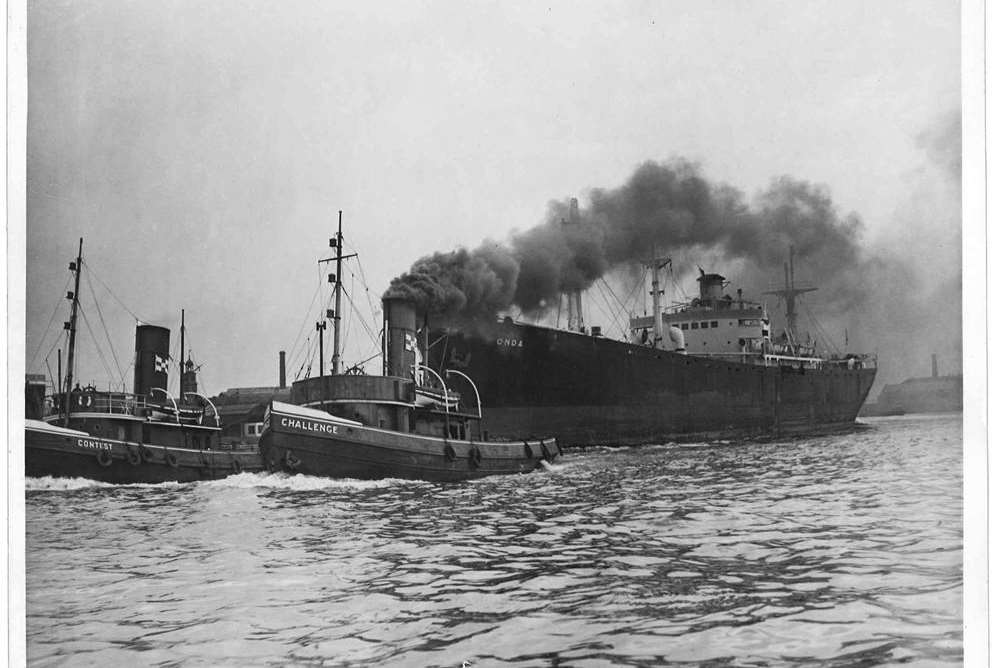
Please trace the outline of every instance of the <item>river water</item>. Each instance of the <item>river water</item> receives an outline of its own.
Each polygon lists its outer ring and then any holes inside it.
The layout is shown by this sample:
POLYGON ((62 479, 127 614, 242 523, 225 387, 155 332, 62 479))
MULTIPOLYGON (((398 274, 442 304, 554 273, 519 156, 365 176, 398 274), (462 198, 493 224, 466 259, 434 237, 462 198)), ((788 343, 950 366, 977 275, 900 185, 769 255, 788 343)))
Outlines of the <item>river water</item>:
POLYGON ((962 665, 962 422, 957 415, 866 419, 868 428, 844 435, 779 442, 647 446, 623 450, 595 449, 570 454, 545 472, 449 485, 399 481, 364 482, 243 474, 222 481, 144 486, 110 486, 79 480, 28 479, 26 498, 27 657, 29 665, 180 666, 331 665, 427 666, 782 665, 962 665))

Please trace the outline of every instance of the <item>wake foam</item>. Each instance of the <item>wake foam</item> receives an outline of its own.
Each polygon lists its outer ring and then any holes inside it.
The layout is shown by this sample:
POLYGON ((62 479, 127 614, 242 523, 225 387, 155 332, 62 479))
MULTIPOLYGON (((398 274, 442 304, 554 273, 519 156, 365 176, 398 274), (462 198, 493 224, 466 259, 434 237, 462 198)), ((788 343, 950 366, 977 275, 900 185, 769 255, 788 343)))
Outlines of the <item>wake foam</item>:
POLYGON ((37 478, 29 477, 24 478, 25 491, 70 491, 84 489, 115 488, 177 488, 192 483, 182 483, 173 481, 158 483, 139 483, 117 484, 76 477, 68 478, 46 476, 37 478))
POLYGON ((200 483, 206 486, 232 488, 265 488, 298 491, 312 491, 332 489, 349 489, 366 490, 387 488, 401 486, 428 485, 432 483, 421 481, 390 478, 374 480, 339 479, 302 475, 293 475, 286 473, 248 473, 244 472, 221 479, 200 483))

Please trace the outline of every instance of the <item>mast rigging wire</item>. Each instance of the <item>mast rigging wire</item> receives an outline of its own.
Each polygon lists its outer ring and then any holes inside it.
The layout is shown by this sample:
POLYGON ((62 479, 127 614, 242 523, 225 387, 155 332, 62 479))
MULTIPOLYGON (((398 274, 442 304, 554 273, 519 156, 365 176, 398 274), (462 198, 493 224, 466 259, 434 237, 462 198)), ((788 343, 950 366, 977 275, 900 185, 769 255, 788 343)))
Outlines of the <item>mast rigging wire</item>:
MULTIPOLYGON (((46 327, 43 331, 43 335, 39 341, 31 360, 26 366, 30 367, 33 365, 43 345, 53 321, 61 303, 61 299, 58 299, 55 305, 49 321, 46 327)), ((70 275, 67 279, 61 294, 66 293, 71 279, 70 275)))
POLYGON ((377 318, 377 314, 381 312, 381 309, 377 308, 373 304, 369 285, 364 270, 364 266, 360 261, 360 253, 358 249, 352 247, 351 249, 356 255, 357 265, 361 275, 361 279, 372 316, 373 329, 380 330, 381 328, 378 323, 377 318))
POLYGON ((358 316, 361 325, 376 346, 379 344, 378 337, 373 330, 369 328, 367 324, 362 317, 362 315, 355 302, 345 290, 344 294, 350 306, 358 316))
POLYGON ((109 377, 115 376, 107 362, 100 346, 97 345, 97 338, 94 334, 93 330, 84 310, 79 310, 79 315, 81 315, 95 345, 95 349, 109 377))
MULTIPOLYGON (((49 376, 49 380, 51 383, 53 388, 56 388, 57 384, 56 380, 53 376, 51 368, 48 359, 44 359, 45 363, 49 376)), ((55 393, 59 391, 57 388, 54 392, 55 393)))
POLYGON ((45 359, 47 363, 50 357, 52 353, 56 348, 57 345, 59 345, 60 341, 65 339, 66 335, 66 330, 61 330, 65 333, 61 336, 58 336, 49 350, 44 359, 45 359))
POLYGON ((141 317, 127 307, 101 278, 99 274, 92 268, 86 260, 82 260, 82 264, 87 267, 88 273, 93 275, 118 304, 135 319, 140 322, 147 323, 151 321, 141 317))
POLYGON ((628 338, 627 326, 623 323, 628 323, 628 311, 627 307, 617 296, 614 291, 604 278, 605 277, 601 277, 601 281, 620 307, 618 311, 614 313, 613 305, 609 304, 609 308, 612 308, 614 314, 612 321, 617 323, 627 341, 628 338))
MULTIPOLYGON (((307 335, 303 343, 302 337, 306 328, 306 324, 309 320, 309 317, 312 312, 323 283, 318 278, 316 289, 297 334, 295 340, 291 353, 289 357, 293 362, 299 360, 300 347, 303 345, 308 345, 309 337, 307 335)), ((321 271, 317 265, 317 272, 321 274, 321 271)))
POLYGON ((100 307, 100 303, 93 288, 90 278, 90 271, 86 275, 89 289, 105 335, 113 359, 118 372, 120 382, 124 383, 124 373, 115 352, 115 347, 111 341, 109 332, 100 307))
MULTIPOLYGON (((610 322, 616 323, 624 338, 628 338, 626 329, 622 323, 623 319, 620 313, 616 313, 613 305, 605 293, 605 291, 601 286, 601 284, 597 284, 598 292, 605 302, 611 312, 610 315, 606 314, 610 322)), ((602 281, 606 289, 610 291, 610 287, 602 277, 602 281)))

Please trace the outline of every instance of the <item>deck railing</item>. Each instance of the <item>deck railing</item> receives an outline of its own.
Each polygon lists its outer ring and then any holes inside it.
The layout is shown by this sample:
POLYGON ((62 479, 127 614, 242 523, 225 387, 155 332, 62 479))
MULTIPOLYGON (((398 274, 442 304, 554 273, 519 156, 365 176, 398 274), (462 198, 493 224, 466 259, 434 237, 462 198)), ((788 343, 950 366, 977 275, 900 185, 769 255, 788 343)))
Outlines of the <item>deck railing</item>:
MULTIPOLYGON (((145 395, 138 395, 130 393, 106 392, 74 391, 69 394, 46 395, 44 413, 46 417, 61 414, 60 398, 69 398, 69 413, 91 413, 101 415, 132 415, 144 418, 150 410, 169 410, 178 414, 185 409, 194 408, 182 405, 179 412, 173 402, 152 401, 145 395)), ((207 405, 202 407, 203 416, 209 416, 208 407, 212 408, 213 417, 217 418, 218 412, 211 403, 206 400, 207 405)))
POLYGON ((688 353, 689 356, 717 359, 732 359, 737 362, 768 366, 791 366, 809 368, 843 368, 850 369, 877 368, 877 358, 873 356, 856 356, 839 359, 800 356, 781 354, 756 352, 714 352, 688 353))

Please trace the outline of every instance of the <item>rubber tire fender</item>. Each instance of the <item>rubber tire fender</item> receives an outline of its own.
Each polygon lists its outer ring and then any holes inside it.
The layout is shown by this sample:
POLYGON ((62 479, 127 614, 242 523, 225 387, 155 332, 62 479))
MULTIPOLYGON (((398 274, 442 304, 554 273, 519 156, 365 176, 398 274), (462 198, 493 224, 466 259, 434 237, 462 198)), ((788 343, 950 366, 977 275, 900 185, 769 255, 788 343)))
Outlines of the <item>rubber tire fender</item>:
POLYGON ((133 466, 137 466, 141 464, 143 460, 142 456, 139 450, 131 448, 127 448, 126 454, 126 458, 129 464, 133 466))
POLYGON ((445 459, 449 462, 455 461, 457 454, 455 450, 451 444, 445 444, 444 449, 444 455, 445 459))
POLYGON ((99 450, 97 454, 97 460, 100 466, 107 468, 113 463, 113 457, 112 453, 108 450, 99 450))
POLYGON ((482 456, 481 452, 477 446, 473 445, 470 449, 469 454, 470 465, 475 468, 477 468, 481 465, 482 456))
POLYGON ((178 468, 179 462, 177 456, 173 453, 169 451, 165 451, 164 456, 164 462, 172 468, 178 468))
POLYGON ((540 440, 540 443, 542 455, 542 459, 548 461, 552 461, 552 456, 544 440, 540 440))

